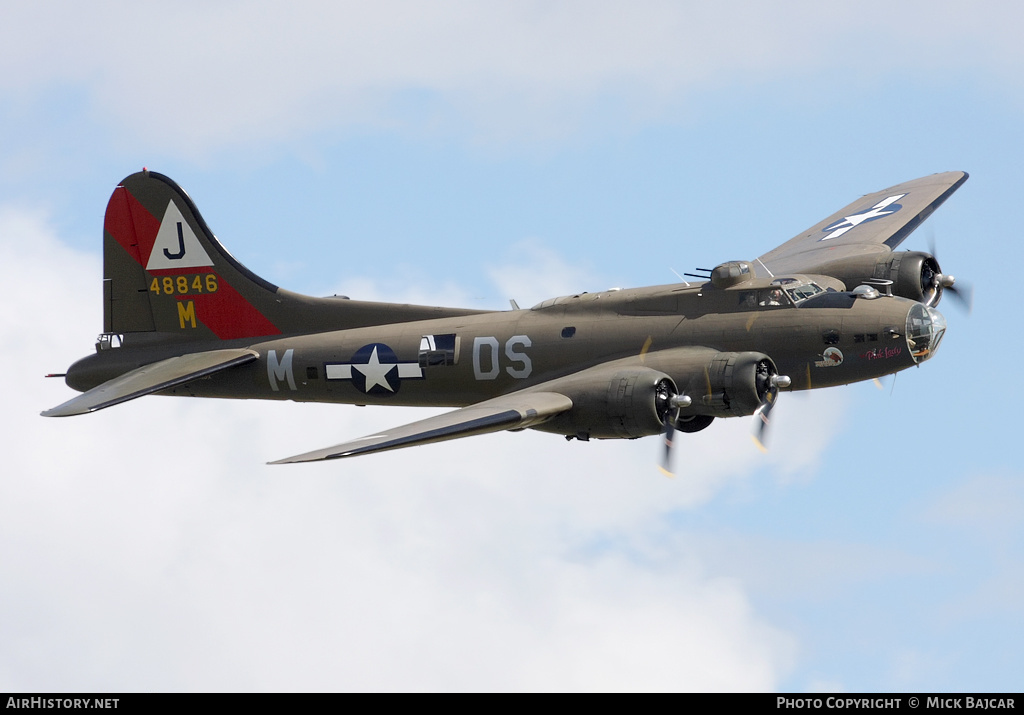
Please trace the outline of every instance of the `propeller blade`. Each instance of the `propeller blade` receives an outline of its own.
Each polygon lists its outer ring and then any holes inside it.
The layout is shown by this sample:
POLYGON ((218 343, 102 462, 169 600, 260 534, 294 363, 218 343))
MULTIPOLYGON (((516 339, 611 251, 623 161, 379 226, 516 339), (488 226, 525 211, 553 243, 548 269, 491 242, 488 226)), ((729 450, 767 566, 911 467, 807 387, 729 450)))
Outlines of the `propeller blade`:
MULTIPOLYGON (((955 277, 940 273, 935 276, 935 280, 939 285, 943 291, 948 291, 963 308, 970 314, 973 306, 973 289, 970 284, 962 283, 957 287, 955 277)), ((934 235, 929 237, 929 250, 941 268, 934 239, 934 235)))
POLYGON ((663 431, 664 451, 659 469, 666 476, 673 479, 675 475, 672 470, 672 466, 671 462, 673 442, 675 430, 673 425, 674 419, 671 411, 666 411, 663 423, 663 431))
POLYGON ((662 433, 665 448, 659 468, 662 473, 671 478, 675 476, 672 470, 672 450, 675 432, 675 424, 679 417, 679 409, 692 405, 692 400, 688 396, 675 394, 666 386, 660 394, 658 399, 663 400, 662 415, 663 428, 662 433))
POLYGON ((761 452, 766 452, 765 440, 768 426, 770 413, 775 403, 776 399, 770 391, 754 414, 755 422, 755 431, 752 437, 755 444, 761 452))
POLYGON ((769 379, 769 385, 759 406, 754 414, 755 428, 752 438, 756 446, 763 452, 767 451, 765 444, 771 412, 777 403, 780 387, 789 387, 792 381, 788 376, 771 375, 769 379))
POLYGON ((963 284, 959 286, 952 285, 946 289, 967 312, 969 315, 973 307, 973 288, 968 284, 963 284))

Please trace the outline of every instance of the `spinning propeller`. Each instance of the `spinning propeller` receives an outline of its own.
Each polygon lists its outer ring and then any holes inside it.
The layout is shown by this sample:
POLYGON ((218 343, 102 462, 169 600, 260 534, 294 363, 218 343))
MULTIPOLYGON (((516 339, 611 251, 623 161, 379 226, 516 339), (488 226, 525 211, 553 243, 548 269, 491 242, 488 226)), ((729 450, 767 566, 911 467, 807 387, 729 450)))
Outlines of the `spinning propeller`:
MULTIPOLYGON (((754 413, 755 423, 755 431, 753 438, 759 449, 766 452, 765 441, 770 414, 777 401, 780 389, 789 387, 792 381, 788 376, 778 375, 770 360, 762 360, 756 367, 755 386, 760 403, 754 413)), ((664 380, 656 386, 655 400, 657 409, 662 418, 664 450, 659 468, 665 476, 673 477, 672 464, 672 451, 676 426, 680 419, 680 409, 691 406, 692 400, 689 396, 677 394, 672 384, 668 380, 664 380)))
POLYGON ((665 448, 659 469, 667 476, 674 477, 671 467, 671 454, 675 430, 675 424, 679 418, 679 410, 692 404, 691 397, 676 394, 674 388, 666 379, 658 384, 655 397, 657 410, 662 416, 663 427, 662 434, 665 448))
POLYGON ((935 263, 935 271, 927 263, 922 273, 922 288, 926 290, 932 289, 938 292, 948 291, 967 312, 971 312, 973 304, 973 287, 969 284, 963 284, 959 287, 955 286, 956 280, 954 276, 942 274, 933 237, 929 241, 929 248, 935 263))
POLYGON ((757 365, 756 381, 758 394, 762 400, 754 413, 755 423, 755 430, 752 438, 757 446, 762 451, 766 451, 765 442, 771 412, 777 402, 780 388, 790 387, 792 380, 787 376, 775 374, 771 365, 767 361, 763 361, 757 365))

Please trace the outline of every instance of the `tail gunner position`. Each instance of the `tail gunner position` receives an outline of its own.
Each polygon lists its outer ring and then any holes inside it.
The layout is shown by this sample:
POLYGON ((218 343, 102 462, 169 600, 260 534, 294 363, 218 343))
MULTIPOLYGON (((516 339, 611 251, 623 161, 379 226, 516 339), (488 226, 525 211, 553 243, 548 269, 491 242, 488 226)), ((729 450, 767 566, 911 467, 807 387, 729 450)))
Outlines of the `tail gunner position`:
POLYGON ((496 431, 530 428, 576 438, 634 438, 662 433, 670 446, 675 431, 693 432, 706 428, 716 417, 755 416, 755 438, 759 444, 780 391, 813 389, 872 379, 919 364, 935 354, 947 325, 935 307, 946 290, 962 297, 931 254, 893 250, 968 178, 964 172, 938 173, 865 196, 756 260, 722 263, 695 282, 557 297, 525 310, 489 311, 308 297, 279 288, 244 268, 217 240, 186 193, 169 178, 146 170, 123 179, 109 200, 104 223, 103 329, 94 353, 74 363, 66 374, 67 385, 84 393, 42 414, 51 417, 88 413, 149 394, 367 404, 452 406, 454 411, 275 463, 334 459, 496 431))

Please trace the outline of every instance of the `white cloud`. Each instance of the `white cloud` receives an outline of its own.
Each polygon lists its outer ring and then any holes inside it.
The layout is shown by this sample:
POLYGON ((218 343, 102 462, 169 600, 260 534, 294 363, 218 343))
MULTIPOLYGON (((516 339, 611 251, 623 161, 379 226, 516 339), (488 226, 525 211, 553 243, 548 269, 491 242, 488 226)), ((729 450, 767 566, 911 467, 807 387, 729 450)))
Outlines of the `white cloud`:
POLYGON ((994 613, 1007 612, 1018 614, 1024 611, 1024 568, 1021 557, 1024 549, 1024 486, 1018 474, 977 474, 962 480, 937 498, 924 510, 923 519, 926 523, 955 528, 965 543, 982 546, 972 564, 978 571, 967 595, 955 599, 942 608, 943 617, 952 621, 977 618, 994 613))
POLYGON ((699 553, 671 560, 644 535, 663 528, 667 514, 705 502, 720 488, 752 471, 762 456, 747 444, 748 421, 730 421, 694 436, 678 451, 688 476, 667 481, 654 470, 658 441, 571 443, 540 433, 506 433, 326 464, 268 467, 262 462, 412 419, 421 410, 147 398, 84 417, 49 420, 36 415, 69 396, 62 383, 36 377, 88 351, 99 323, 99 260, 63 247, 41 216, 0 210, 0 261, 9 293, 34 297, 0 316, 5 356, 25 377, 8 385, 5 397, 6 466, 0 481, 0 633, 0 688, 11 690, 296 689, 772 689, 793 666, 797 643, 753 610, 740 581, 705 575, 699 553), (610 547, 594 550, 591 544, 607 536, 610 547))
POLYGON ((911 574, 928 574, 934 572, 936 565, 934 560, 887 545, 882 546, 821 539, 811 542, 794 538, 781 538, 760 534, 755 535, 717 530, 709 533, 679 531, 660 536, 665 549, 673 553, 699 553, 706 564, 708 575, 737 577, 752 591, 763 597, 805 604, 829 604, 858 588, 911 574))
POLYGON ((516 299, 521 308, 528 308, 546 299, 567 295, 606 289, 612 286, 597 286, 590 265, 571 264, 554 251, 544 246, 539 240, 523 240, 505 251, 501 264, 488 267, 487 275, 503 295, 516 299))
MULTIPOLYGON (((800 2, 767 5, 755 2, 704 3, 640 2, 477 3, 453 0, 431 3, 222 2, 180 4, 171 12, 159 5, 117 2, 8 7, 0 34, 0 87, 12 98, 70 86, 81 92, 98 122, 141 140, 146 147, 200 155, 211 149, 253 142, 284 142, 331 127, 382 126, 418 132, 441 126, 468 127, 468 135, 489 139, 565 138, 579 132, 596 101, 625 123, 678 116, 695 90, 727 84, 740 88, 782 78, 800 82, 826 69, 848 72, 847 81, 867 85, 906 81, 911 71, 925 77, 964 71, 1019 90, 1021 8, 1007 3, 865 3, 847 5, 800 2)), ((836 95, 863 90, 862 86, 836 87, 836 95)))
POLYGON ((1018 475, 973 475, 960 483, 936 500, 927 510, 925 515, 929 522, 966 528, 989 539, 995 543, 1004 543, 1011 541, 1023 531, 1021 525, 1024 518, 1024 485, 1018 475))
POLYGON ((402 302, 414 304, 474 308, 495 308, 491 306, 482 306, 480 298, 473 298, 452 278, 435 279, 407 263, 391 267, 386 276, 375 279, 363 277, 347 277, 339 281, 334 291, 334 295, 344 295, 357 300, 388 302, 402 302))

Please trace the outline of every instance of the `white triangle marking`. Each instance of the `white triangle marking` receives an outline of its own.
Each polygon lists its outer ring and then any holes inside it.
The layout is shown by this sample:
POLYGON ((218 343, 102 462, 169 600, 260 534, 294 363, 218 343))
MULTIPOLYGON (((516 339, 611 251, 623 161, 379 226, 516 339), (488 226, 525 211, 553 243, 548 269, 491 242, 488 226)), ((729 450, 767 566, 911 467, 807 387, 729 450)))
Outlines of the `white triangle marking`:
POLYGON ((213 262, 202 246, 198 238, 173 201, 169 202, 155 240, 147 265, 145 270, 201 267, 212 266, 213 262))

